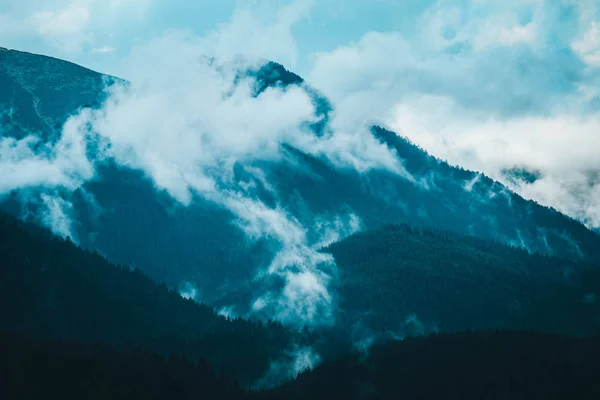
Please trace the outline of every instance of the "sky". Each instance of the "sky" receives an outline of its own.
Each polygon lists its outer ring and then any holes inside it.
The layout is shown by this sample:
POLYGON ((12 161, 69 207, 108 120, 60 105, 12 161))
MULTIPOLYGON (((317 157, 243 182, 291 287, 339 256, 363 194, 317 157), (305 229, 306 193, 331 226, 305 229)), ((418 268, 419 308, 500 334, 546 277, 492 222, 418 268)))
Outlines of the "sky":
MULTIPOLYGON (((503 182, 522 195, 556 208, 594 228, 600 227, 600 15, 598 0, 450 0, 446 1, 328 0, 239 0, 192 1, 171 0, 0 0, 0 46, 55 56, 134 81, 148 79, 148 73, 172 74, 162 80, 169 93, 185 96, 185 88, 173 84, 184 75, 176 73, 181 66, 163 59, 190 61, 179 53, 198 52, 226 61, 238 55, 277 61, 306 78, 308 83, 326 95, 337 109, 336 129, 344 132, 373 121, 388 126, 438 157, 458 165, 483 172, 503 182), (506 170, 523 167, 538 177, 535 181, 517 181, 507 178, 506 170), (145 68, 158 61, 163 69, 145 68)), ((299 107, 283 109, 276 126, 277 135, 307 114, 299 95, 299 107)), ((266 127, 264 138, 271 138, 270 127, 266 127)), ((185 198, 185 189, 178 194, 185 198)))
MULTIPOLYGON (((290 48, 283 53, 278 49, 264 49, 264 55, 282 62, 302 74, 307 73, 312 55, 318 52, 330 51, 339 45, 358 40, 370 30, 401 30, 410 22, 410 18, 425 9, 432 1, 410 0, 397 2, 388 0, 365 0, 347 1, 339 0, 299 1, 295 2, 284 0, 201 0, 197 1, 177 0, 0 0, 0 38, 4 47, 50 55, 72 61, 106 73, 123 76, 124 72, 120 66, 123 57, 128 55, 133 47, 171 30, 185 30, 202 37, 218 28, 220 24, 228 24, 235 13, 243 14, 240 10, 251 11, 257 19, 264 23, 273 22, 278 12, 287 5, 294 4, 293 15, 289 16, 293 40, 287 43, 290 48)), ((245 46, 258 46, 259 38, 244 37, 242 41, 245 46)))

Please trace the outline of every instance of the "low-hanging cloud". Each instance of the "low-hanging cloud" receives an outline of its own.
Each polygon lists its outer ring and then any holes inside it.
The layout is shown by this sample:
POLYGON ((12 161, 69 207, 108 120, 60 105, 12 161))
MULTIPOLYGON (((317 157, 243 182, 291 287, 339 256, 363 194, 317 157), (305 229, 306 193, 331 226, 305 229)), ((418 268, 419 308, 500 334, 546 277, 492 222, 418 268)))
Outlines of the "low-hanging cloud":
POLYGON ((600 52, 599 8, 596 1, 571 2, 532 0, 531 1, 439 2, 431 6, 409 27, 400 32, 369 32, 356 42, 341 46, 333 51, 316 55, 309 80, 332 99, 338 111, 351 119, 349 123, 358 124, 376 119, 437 156, 456 164, 483 172, 501 181, 524 196, 553 207, 594 227, 600 227, 599 186, 598 182, 600 143, 597 139, 600 119, 600 65, 598 56, 600 52), (532 182, 513 179, 506 171, 515 168, 538 173, 540 177, 532 182))
POLYGON ((31 135, 19 140, 11 137, 0 137, 0 195, 16 189, 23 189, 44 187, 49 188, 61 187, 70 190, 74 190, 83 182, 92 178, 95 174, 93 163, 87 158, 87 149, 90 137, 85 127, 80 124, 81 119, 73 119, 64 124, 60 140, 54 144, 43 143, 39 137, 31 135))
POLYGON ((75 241, 77 240, 73 234, 72 225, 72 219, 70 215, 73 206, 70 202, 57 195, 49 195, 42 192, 41 197, 45 210, 42 216, 42 223, 56 234, 64 238, 69 238, 75 241))
MULTIPOLYGON (((107 89, 107 101, 98 109, 83 109, 68 120, 63 129, 61 138, 54 146, 42 143, 32 137, 19 141, 3 139, 2 162, 10 172, 10 180, 4 180, 5 190, 36 188, 74 190, 94 177, 96 164, 109 159, 124 167, 143 171, 158 189, 166 192, 183 205, 189 205, 198 197, 217 203, 232 213, 235 224, 252 240, 266 239, 270 244, 274 258, 254 276, 257 284, 277 278, 283 284, 258 295, 249 306, 250 312, 277 318, 285 323, 326 324, 333 322, 335 302, 329 287, 335 276, 335 266, 332 256, 318 251, 323 245, 357 231, 361 221, 354 215, 322 216, 313 224, 306 224, 279 205, 268 205, 251 195, 251 189, 234 180, 234 166, 242 163, 257 180, 266 181, 264 174, 251 165, 256 160, 276 162, 283 159, 282 142, 344 167, 362 171, 372 168, 386 168, 401 173, 403 169, 397 157, 368 134, 361 136, 358 128, 344 129, 333 123, 320 138, 309 127, 321 118, 315 108, 314 92, 303 86, 270 87, 256 95, 257 81, 245 73, 264 65, 260 50, 246 58, 228 49, 229 37, 236 37, 237 22, 241 17, 245 25, 256 20, 243 13, 203 39, 186 32, 170 32, 137 47, 127 62, 135 78, 131 83, 118 82, 107 89), (30 163, 35 174, 23 174, 30 163), (216 53, 220 58, 206 57, 216 53)), ((63 236, 70 235, 69 204, 43 192, 43 201, 48 209, 47 225, 63 236)), ((255 27, 274 39, 290 29, 297 17, 305 12, 305 7, 287 6, 278 14, 273 28, 255 27)))
POLYGON ((600 205, 597 200, 600 193, 600 182, 598 178, 600 167, 597 156, 600 146, 600 140, 597 133, 600 129, 600 114, 576 115, 565 113, 548 116, 531 116, 506 120, 495 118, 478 118, 444 98, 419 98, 409 103, 396 106, 397 119, 391 125, 399 131, 409 135, 418 143, 440 157, 465 167, 485 172, 492 177, 503 182, 525 197, 553 207, 593 227, 600 227, 600 205), (515 179, 506 173, 515 167, 537 172, 532 179, 515 179), (429 111, 432 107, 439 110, 439 119, 431 119, 429 111))
POLYGON ((253 386, 258 389, 266 389, 278 386, 283 382, 296 377, 304 371, 314 369, 321 361, 321 357, 311 346, 303 346, 293 345, 281 359, 273 361, 264 377, 255 382, 253 386))

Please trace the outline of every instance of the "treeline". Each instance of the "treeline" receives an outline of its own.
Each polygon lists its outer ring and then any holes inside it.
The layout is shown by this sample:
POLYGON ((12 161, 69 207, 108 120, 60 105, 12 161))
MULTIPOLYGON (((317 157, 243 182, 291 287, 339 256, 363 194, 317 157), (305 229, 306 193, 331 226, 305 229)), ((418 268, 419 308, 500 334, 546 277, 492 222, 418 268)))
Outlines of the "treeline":
POLYGON ((323 250, 333 254, 339 269, 339 301, 343 323, 354 329, 364 328, 375 332, 392 331, 395 335, 420 334, 435 331, 462 331, 468 329, 532 329, 551 332, 577 334, 590 334, 600 332, 600 308, 596 297, 600 290, 600 267, 594 264, 529 253, 523 249, 502 245, 492 241, 441 231, 425 230, 402 224, 359 233, 329 246, 323 250))
POLYGON ((333 398, 354 399, 457 399, 522 400, 543 399, 600 399, 600 367, 597 361, 600 356, 600 338, 579 339, 529 332, 491 332, 464 333, 415 338, 392 342, 372 348, 368 355, 359 354, 321 365, 313 371, 305 371, 293 382, 287 384, 276 390, 276 398, 295 399, 329 399, 333 398))
MULTIPOLYGON (((97 254, 82 250, 68 240, 58 238, 39 228, 0 214, 0 309, 0 330, 28 334, 44 338, 104 343, 120 347, 139 347, 165 354, 178 354, 193 359, 204 357, 212 367, 247 384, 263 378, 273 361, 284 363, 293 359, 290 349, 309 344, 324 356, 338 348, 329 336, 304 330, 295 331, 287 329, 277 322, 253 322, 241 319, 228 319, 217 314, 209 307, 184 298, 164 284, 156 284, 139 270, 111 264, 97 254)), ((340 342, 341 349, 346 346, 340 342)))
POLYGON ((141 349, 119 350, 101 344, 71 343, 56 341, 41 341, 17 335, 4 333, 0 335, 0 398, 7 400, 39 399, 44 398, 67 400, 96 399, 132 400, 137 399, 232 399, 243 398, 244 392, 237 382, 214 372, 205 359, 191 360, 176 356, 166 357, 141 349))
POLYGON ((368 353, 357 353, 322 364, 314 369, 303 372, 294 380, 269 391, 250 391, 242 387, 234 380, 214 371, 204 359, 191 360, 176 356, 166 357, 141 349, 118 350, 99 344, 67 343, 56 341, 41 341, 11 334, 0 334, 0 399, 21 400, 45 398, 76 399, 169 399, 244 399, 267 400, 294 399, 462 399, 516 400, 521 399, 574 399, 583 400, 600 398, 600 367, 597 361, 600 356, 600 338, 580 339, 529 332, 494 332, 490 331, 414 338, 374 346, 368 353))

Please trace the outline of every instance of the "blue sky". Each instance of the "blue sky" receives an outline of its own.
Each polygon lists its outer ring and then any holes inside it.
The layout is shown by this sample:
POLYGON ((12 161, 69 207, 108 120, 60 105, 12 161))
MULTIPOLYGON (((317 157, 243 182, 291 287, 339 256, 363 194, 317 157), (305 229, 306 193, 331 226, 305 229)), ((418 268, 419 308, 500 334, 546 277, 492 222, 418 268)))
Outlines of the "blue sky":
MULTIPOLYGON (((176 0, 50 0, 0 0, 0 37, 3 46, 65 58, 93 68, 119 74, 119 58, 128 54, 134 44, 173 29, 188 30, 202 36, 215 29, 219 23, 227 23, 236 10, 247 9, 267 20, 272 19, 277 10, 292 2, 284 0, 202 0, 198 1, 176 0), (49 26, 36 32, 43 19, 49 26)), ((332 50, 339 45, 358 40, 367 32, 374 29, 384 31, 405 29, 411 22, 411 18, 426 9, 432 2, 419 0, 394 1, 382 0, 320 0, 298 2, 305 4, 308 10, 299 17, 292 29, 298 48, 298 64, 294 66, 301 72, 307 71, 312 53, 332 50)))
MULTIPOLYGON (((275 60, 307 78, 308 82, 329 97, 336 107, 336 130, 349 133, 371 121, 387 125, 437 156, 503 180, 502 170, 519 166, 538 171, 542 178, 535 182, 506 183, 524 196, 554 207, 595 227, 600 227, 600 97, 600 6, 597 0, 410 0, 402 1, 380 0, 238 0, 191 1, 179 0, 0 0, 0 46, 56 56, 135 81, 160 76, 170 85, 178 85, 179 80, 199 78, 182 74, 176 60, 191 60, 182 53, 201 53, 225 60, 236 55, 275 60)), ((176 96, 185 96, 185 84, 176 96)), ((165 108, 174 101, 164 99, 165 108)))

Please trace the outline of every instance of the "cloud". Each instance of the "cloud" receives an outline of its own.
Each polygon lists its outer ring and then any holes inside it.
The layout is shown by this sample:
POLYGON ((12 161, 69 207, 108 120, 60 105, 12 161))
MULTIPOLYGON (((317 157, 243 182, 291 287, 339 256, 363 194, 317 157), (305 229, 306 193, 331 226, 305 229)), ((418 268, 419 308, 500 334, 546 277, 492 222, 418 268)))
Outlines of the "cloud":
POLYGON ((600 108, 600 67, 597 63, 599 36, 599 16, 596 2, 560 2, 533 0, 501 2, 438 2, 427 9, 411 27, 399 32, 369 32, 357 41, 315 56, 309 81, 331 98, 338 113, 346 118, 345 126, 378 122, 388 126, 435 155, 456 164, 483 172, 505 183, 524 196, 554 207, 594 227, 600 226, 597 176, 599 171, 596 154, 600 154, 600 143, 596 141, 600 108), (534 182, 509 181, 503 171, 515 167, 539 171, 542 177, 534 182))
MULTIPOLYGON (((559 36, 556 47, 548 48, 546 42, 550 40, 551 33, 538 28, 536 19, 513 28, 514 21, 506 27, 498 26, 497 20, 518 20, 518 12, 506 12, 508 16, 502 19, 500 11, 492 10, 490 18, 469 18, 472 13, 484 11, 478 9, 446 8, 436 6, 421 17, 416 31, 409 35, 396 32, 369 32, 358 41, 316 56, 309 81, 333 99, 337 109, 352 108, 357 119, 385 119, 392 106, 415 93, 420 93, 450 97, 463 106, 479 111, 504 116, 509 116, 548 111, 557 106, 557 95, 567 95, 576 93, 586 78, 583 64, 578 56, 569 49, 571 35, 559 36), (537 32, 524 40, 510 39, 498 33, 515 29, 526 29, 537 32), (530 38, 537 38, 533 44, 530 38)), ((542 22, 552 23, 549 17, 540 11, 542 22)))
POLYGON ((101 54, 105 54, 114 53, 116 50, 116 48, 109 46, 102 46, 104 47, 100 47, 92 49, 93 54, 94 53, 101 54))
POLYGON ((283 282, 283 287, 274 291, 268 291, 253 300, 251 312, 274 317, 286 324, 325 325, 333 323, 335 309, 332 295, 329 291, 330 282, 335 278, 335 262, 330 254, 319 252, 324 245, 354 233, 360 228, 361 223, 357 216, 351 214, 345 217, 327 215, 317 219, 315 226, 303 226, 300 221, 279 208, 271 209, 261 202, 237 195, 224 198, 222 203, 238 217, 238 226, 252 239, 266 238, 274 241, 276 250, 270 263, 265 270, 261 270, 254 279, 258 287, 270 278, 276 276, 283 282))
POLYGON ((589 29, 582 34, 581 38, 572 44, 573 50, 577 52, 584 61, 591 67, 600 67, 600 23, 594 21, 590 23, 589 29))
POLYGON ((138 50, 131 60, 132 65, 138 65, 137 79, 129 86, 115 86, 102 110, 89 115, 94 131, 111 144, 106 153, 124 165, 146 171, 158 185, 183 203, 189 203, 193 193, 208 194, 215 191, 216 176, 230 171, 234 162, 252 158, 279 158, 279 143, 290 137, 308 134, 302 130, 301 123, 315 119, 311 98, 298 86, 286 90, 268 89, 258 97, 254 97, 254 79, 243 78, 234 86, 234 81, 239 71, 235 63, 216 64, 203 57, 202 47, 195 37, 172 33, 138 50))
POLYGON ((189 299, 196 301, 199 301, 199 295, 197 287, 192 283, 190 282, 184 282, 181 286, 179 292, 182 298, 189 299))
POLYGON ((84 3, 72 1, 65 8, 57 10, 47 11, 37 11, 31 17, 30 24, 36 28, 40 36, 53 42, 57 47, 66 48, 67 51, 75 51, 80 49, 85 42, 89 41, 87 29, 90 17, 90 12, 88 8, 84 3))
POLYGON ((467 168, 482 171, 496 179, 503 181, 512 189, 520 193, 525 197, 553 207, 594 227, 600 226, 600 205, 597 200, 600 193, 600 165, 597 155, 600 150, 600 139, 596 133, 600 130, 600 114, 582 115, 563 113, 547 116, 530 116, 505 120, 497 118, 481 118, 473 115, 471 111, 459 107, 449 99, 423 96, 414 98, 395 107, 395 120, 390 125, 398 131, 407 135, 418 144, 444 159, 467 168), (536 179, 507 179, 505 172, 516 167, 538 172, 536 179), (430 109, 439 110, 435 118, 431 118, 430 109))
POLYGON ((284 355, 281 359, 271 362, 269 369, 263 378, 257 381, 253 386, 257 389, 266 389, 275 387, 279 385, 283 382, 295 377, 303 371, 315 368, 322 360, 320 355, 310 346, 301 346, 295 345, 289 350, 284 355))
POLYGON ((6 0, 0 0, 0 38, 15 43, 44 43, 50 45, 60 54, 78 54, 88 49, 100 48, 94 44, 100 40, 104 40, 114 35, 114 28, 119 26, 126 19, 128 25, 136 23, 144 15, 150 4, 151 0, 112 0, 108 1, 94 0, 29 0, 25 2, 6 0))
POLYGON ((72 221, 70 215, 72 208, 72 204, 58 195, 49 195, 42 192, 41 197, 42 201, 46 209, 42 216, 42 223, 56 234, 64 238, 69 238, 73 241, 78 242, 72 231, 72 221))
POLYGON ((298 53, 298 48, 291 31, 292 27, 307 16, 314 4, 314 0, 301 0, 291 2, 281 7, 277 7, 274 18, 265 18, 262 13, 257 13, 256 10, 248 7, 236 8, 231 19, 227 22, 218 25, 216 29, 201 39, 201 45, 206 54, 210 55, 220 60, 228 59, 236 55, 242 55, 246 58, 265 58, 282 63, 291 68, 296 64, 298 53))
POLYGON ((72 118, 64 125, 61 138, 56 144, 52 145, 41 143, 39 138, 34 136, 28 136, 20 140, 9 137, 0 138, 0 195, 14 190, 42 187, 54 188, 59 187, 74 190, 85 181, 91 179, 95 174, 93 165, 88 159, 86 154, 88 143, 87 130, 81 124, 81 119, 86 117, 85 111, 77 118, 72 118))

